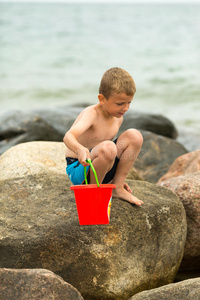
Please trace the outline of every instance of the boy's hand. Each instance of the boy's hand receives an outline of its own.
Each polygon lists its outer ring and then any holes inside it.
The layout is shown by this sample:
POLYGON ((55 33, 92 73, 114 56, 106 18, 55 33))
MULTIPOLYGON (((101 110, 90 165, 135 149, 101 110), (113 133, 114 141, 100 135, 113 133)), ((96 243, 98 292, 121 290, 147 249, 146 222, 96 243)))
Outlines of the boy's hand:
POLYGON ((79 149, 77 156, 78 154, 78 159, 79 161, 84 167, 89 165, 90 164, 86 162, 86 159, 90 159, 90 153, 88 149, 84 147, 80 150, 79 149))

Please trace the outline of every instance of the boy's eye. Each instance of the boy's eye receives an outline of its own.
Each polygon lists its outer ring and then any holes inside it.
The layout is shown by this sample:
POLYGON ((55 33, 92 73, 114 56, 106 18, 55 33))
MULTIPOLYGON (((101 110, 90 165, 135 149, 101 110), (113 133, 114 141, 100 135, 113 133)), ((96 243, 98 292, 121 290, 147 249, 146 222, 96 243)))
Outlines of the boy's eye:
MULTIPOLYGON (((127 103, 115 103, 119 106, 121 106, 125 104, 127 103)), ((126 104, 130 105, 131 103, 131 101, 126 104)))

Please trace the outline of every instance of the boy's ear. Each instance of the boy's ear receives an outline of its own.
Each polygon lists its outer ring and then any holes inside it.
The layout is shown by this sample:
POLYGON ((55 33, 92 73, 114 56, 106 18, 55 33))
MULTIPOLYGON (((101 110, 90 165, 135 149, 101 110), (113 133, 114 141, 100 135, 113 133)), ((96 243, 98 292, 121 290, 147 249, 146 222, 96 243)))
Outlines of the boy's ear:
POLYGON ((104 104, 106 99, 105 98, 102 94, 99 94, 98 97, 100 103, 103 104, 104 104))

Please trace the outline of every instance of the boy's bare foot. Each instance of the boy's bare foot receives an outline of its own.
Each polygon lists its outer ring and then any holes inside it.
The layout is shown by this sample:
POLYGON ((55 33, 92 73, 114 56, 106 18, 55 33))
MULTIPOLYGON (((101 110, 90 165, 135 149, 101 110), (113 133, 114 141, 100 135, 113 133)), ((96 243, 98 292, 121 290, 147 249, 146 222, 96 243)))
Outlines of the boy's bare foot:
POLYGON ((144 203, 140 200, 134 196, 129 192, 129 190, 127 190, 127 186, 129 187, 130 191, 131 190, 129 186, 127 185, 126 184, 122 187, 118 187, 115 189, 113 189, 113 194, 112 192, 113 197, 115 197, 120 198, 129 202, 135 204, 139 206, 144 203))

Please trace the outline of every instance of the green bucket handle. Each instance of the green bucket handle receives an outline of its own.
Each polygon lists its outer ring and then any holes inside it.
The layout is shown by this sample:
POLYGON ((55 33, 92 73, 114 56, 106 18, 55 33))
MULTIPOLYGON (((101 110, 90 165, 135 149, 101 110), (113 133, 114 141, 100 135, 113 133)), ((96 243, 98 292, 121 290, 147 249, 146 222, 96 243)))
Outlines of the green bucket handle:
MULTIPOLYGON (((92 170, 94 174, 98 188, 100 186, 99 183, 96 172, 92 164, 91 159, 86 159, 86 162, 89 163, 92 170)), ((86 167, 84 167, 85 184, 87 185, 88 184, 86 171, 86 167)))

